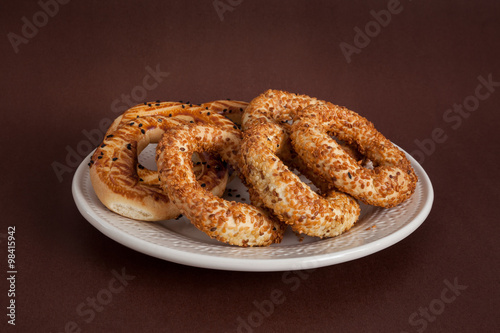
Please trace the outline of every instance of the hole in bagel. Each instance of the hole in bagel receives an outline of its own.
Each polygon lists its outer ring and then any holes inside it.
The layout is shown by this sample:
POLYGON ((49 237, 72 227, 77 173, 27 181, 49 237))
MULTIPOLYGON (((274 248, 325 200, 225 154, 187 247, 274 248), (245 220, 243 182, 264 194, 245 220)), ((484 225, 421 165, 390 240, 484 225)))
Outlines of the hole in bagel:
POLYGON ((373 162, 368 158, 359 152, 359 150, 356 144, 355 143, 351 144, 345 141, 339 139, 333 135, 330 135, 331 138, 337 142, 340 146, 347 154, 353 158, 362 166, 369 169, 374 169, 375 166, 373 162))
POLYGON ((151 143, 139 154, 138 159, 138 163, 145 167, 146 168, 153 171, 157 171, 157 166, 155 160, 155 153, 157 144, 155 143, 151 143))
MULTIPOLYGON (((151 171, 157 171, 157 165, 155 159, 155 155, 156 151, 157 143, 151 143, 138 155, 138 163, 146 169, 146 172, 151 171)), ((201 162, 200 154, 194 153, 192 158, 193 164, 193 169, 195 174, 197 178, 199 178, 207 166, 201 162)))

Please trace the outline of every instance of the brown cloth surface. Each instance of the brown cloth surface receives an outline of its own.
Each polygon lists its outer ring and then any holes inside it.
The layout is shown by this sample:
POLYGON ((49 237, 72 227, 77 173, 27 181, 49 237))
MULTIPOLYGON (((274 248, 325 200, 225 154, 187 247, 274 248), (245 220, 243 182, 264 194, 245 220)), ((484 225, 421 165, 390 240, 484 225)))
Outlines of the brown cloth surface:
POLYGON ((500 122, 500 2, 492 1, 297 1, 231 0, 212 1, 3 1, 0 11, 1 48, 2 165, 0 245, 2 280, 0 284, 1 332, 490 332, 499 330, 500 291, 498 201, 498 126, 500 122), (84 140, 130 104, 147 100, 182 100, 196 103, 225 98, 248 101, 269 88, 307 94, 345 106, 367 117, 387 137, 420 160, 434 185, 435 199, 431 213, 421 227, 403 241, 368 257, 307 272, 246 273, 194 268, 157 259, 127 248, 103 235, 81 216, 71 196, 71 183, 76 167, 68 151, 84 150, 84 140), (10 302, 7 260, 8 225, 16 227, 15 327, 7 323, 10 302), (58 175, 53 165, 64 166, 58 175), (157 75, 145 79, 152 70, 157 75))

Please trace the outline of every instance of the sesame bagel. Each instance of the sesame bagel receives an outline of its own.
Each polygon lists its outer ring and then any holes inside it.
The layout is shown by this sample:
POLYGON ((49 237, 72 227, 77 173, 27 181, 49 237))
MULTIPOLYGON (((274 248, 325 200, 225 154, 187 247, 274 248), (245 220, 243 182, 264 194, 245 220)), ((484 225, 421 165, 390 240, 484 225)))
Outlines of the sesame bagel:
POLYGON ((228 201, 218 197, 206 190, 206 184, 198 182, 192 170, 191 155, 196 152, 203 152, 216 153, 225 161, 238 168, 239 162, 238 156, 241 142, 241 132, 234 128, 224 128, 212 125, 189 125, 172 128, 166 131, 157 148, 157 164, 163 189, 180 211, 198 228, 211 237, 228 244, 242 246, 264 246, 280 242, 283 236, 284 228, 279 222, 270 218, 264 210, 255 207, 244 203, 228 201))

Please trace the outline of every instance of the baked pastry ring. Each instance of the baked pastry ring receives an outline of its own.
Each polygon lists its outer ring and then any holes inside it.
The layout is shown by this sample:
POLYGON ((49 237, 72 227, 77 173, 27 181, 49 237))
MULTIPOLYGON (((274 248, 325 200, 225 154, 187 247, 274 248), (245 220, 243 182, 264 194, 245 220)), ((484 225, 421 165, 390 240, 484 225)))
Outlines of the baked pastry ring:
POLYGON ((197 181, 192 169, 191 157, 193 153, 205 151, 218 154, 225 161, 238 168, 239 160, 238 156, 241 142, 241 132, 235 128, 226 128, 206 124, 198 125, 191 125, 174 127, 166 131, 157 147, 157 164, 163 189, 183 214, 198 228, 211 237, 228 244, 242 246, 264 246, 280 242, 283 236, 284 228, 278 221, 270 218, 264 210, 243 203, 227 201, 214 195, 206 190, 205 183, 197 181))
POLYGON ((252 190, 256 192, 260 202, 282 221, 290 225, 295 232, 323 238, 336 236, 350 229, 357 220, 360 213, 360 208, 356 201, 349 196, 334 190, 329 191, 323 196, 317 194, 308 186, 301 181, 298 176, 291 172, 278 156, 288 140, 284 129, 278 125, 268 122, 263 122, 244 132, 244 138, 241 149, 242 173, 247 181, 251 186, 252 190))
MULTIPOLYGON (((232 121, 217 113, 221 104, 217 102, 208 103, 203 106, 194 106, 168 102, 157 103, 153 106, 145 105, 139 105, 128 110, 111 125, 111 130, 106 135, 102 143, 95 151, 89 164, 90 168, 90 176, 95 192, 102 203, 111 210, 121 215, 139 220, 154 221, 176 218, 180 213, 160 187, 157 172, 152 170, 148 170, 138 163, 138 156, 149 143, 157 143, 166 129, 190 123, 204 123, 215 124, 224 128, 232 129, 235 125, 232 121)), ((200 154, 202 170, 197 179, 216 195, 222 195, 228 178, 228 173, 224 165, 217 159, 200 154)))
MULTIPOLYGON (((194 120, 192 116, 192 108, 197 107, 210 112, 219 114, 229 119, 237 125, 241 125, 241 120, 243 113, 249 102, 237 101, 229 100, 218 100, 201 104, 194 105, 189 103, 175 102, 160 102, 159 100, 155 102, 145 102, 144 105, 139 105, 128 110, 114 120, 107 131, 106 136, 113 133, 120 126, 133 123, 139 118, 162 116, 169 117, 172 123, 182 124, 186 122, 190 122, 194 120)), ((140 178, 143 180, 144 184, 159 185, 158 174, 156 170, 150 170, 138 164, 137 172, 140 178)), ((194 168, 196 174, 203 173, 204 164, 197 164, 194 168)), ((199 162, 203 162, 196 155, 192 156, 199 162)))
POLYGON ((365 118, 347 108, 328 103, 310 106, 296 113, 291 128, 291 136, 292 144, 298 154, 311 170, 342 191, 351 195, 367 204, 383 207, 393 207, 409 198, 413 193, 416 187, 417 177, 404 153, 395 146, 379 132, 375 129, 374 125, 365 118), (355 145, 359 151, 373 162, 375 168, 369 169, 362 166, 342 149, 335 140, 331 138, 330 133, 340 139, 355 145))

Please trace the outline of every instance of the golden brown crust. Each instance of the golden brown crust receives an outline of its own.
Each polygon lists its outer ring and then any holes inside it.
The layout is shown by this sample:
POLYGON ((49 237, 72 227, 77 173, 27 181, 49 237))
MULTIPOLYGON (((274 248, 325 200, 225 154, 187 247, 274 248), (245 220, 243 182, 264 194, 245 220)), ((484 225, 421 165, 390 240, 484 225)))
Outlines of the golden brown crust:
POLYGON ((288 135, 293 134, 291 154, 298 154, 300 158, 294 160, 294 164, 307 173, 315 184, 323 184, 322 192, 334 186, 368 204, 391 208, 409 198, 413 193, 417 182, 417 178, 406 156, 379 132, 374 127, 372 123, 351 110, 305 95, 300 95, 278 90, 268 90, 253 100, 245 110, 242 127, 248 129, 263 123, 271 123, 278 124, 286 130, 284 142, 288 142, 288 135), (328 112, 315 120, 310 110, 336 110, 332 119, 327 117, 328 112), (361 166, 364 162, 353 150, 357 151, 376 164, 373 171, 361 166), (308 122, 314 122, 319 126, 327 127, 329 131, 317 130, 312 137, 308 122), (339 140, 344 140, 346 144, 339 145, 326 134, 335 134, 339 140), (305 118, 297 124, 300 115, 305 118), (331 147, 336 147, 335 153, 331 147), (329 121, 328 125, 323 124, 329 121), (328 145, 324 146, 328 140, 328 145))
MULTIPOLYGON (((175 218, 180 214, 179 210, 172 204, 159 185, 158 172, 142 168, 137 161, 137 157, 144 148, 150 143, 158 142, 165 129, 189 123, 204 123, 215 124, 227 128, 232 128, 236 125, 219 113, 225 113, 224 109, 229 109, 237 113, 247 104, 243 102, 233 102, 228 106, 226 101, 220 102, 216 101, 199 106, 191 106, 172 102, 156 103, 152 106, 146 105, 139 105, 127 111, 112 124, 101 145, 97 148, 90 161, 90 175, 96 194, 104 205, 116 213, 139 220, 154 221, 175 218), (145 182, 142 176, 146 178, 145 182)), ((227 181, 227 171, 221 162, 213 158, 206 158, 207 165, 212 168, 205 168, 201 174, 199 181, 203 182, 217 195, 222 195, 227 181)))
POLYGON ((195 152, 205 151, 219 154, 222 159, 238 168, 239 160, 238 156, 241 142, 241 132, 234 128, 223 128, 211 125, 190 125, 172 128, 166 131, 157 148, 157 163, 162 185, 164 190, 184 215, 198 228, 213 238, 229 244, 243 246, 264 246, 280 242, 283 236, 284 228, 279 222, 268 217, 265 211, 243 203, 230 202, 216 196, 205 190, 205 184, 197 182, 194 175, 190 156, 195 152))
POLYGON ((276 124, 269 122, 252 127, 245 132, 241 149, 242 173, 247 181, 258 195, 259 199, 267 207, 282 221, 290 225, 295 232, 323 238, 336 236, 350 229, 359 217, 360 209, 356 201, 347 195, 334 191, 329 191, 325 197, 318 195, 300 180, 298 176, 292 173, 277 155, 283 152, 283 148, 287 137, 283 128, 276 124))
POLYGON ((328 103, 320 105, 314 105, 297 112, 291 130, 292 145, 311 170, 324 178, 326 182, 331 182, 339 189, 370 205, 385 207, 393 207, 409 198, 414 193, 417 177, 409 161, 403 152, 396 147, 379 132, 375 128, 367 119, 346 108, 328 103), (368 169, 361 166, 350 156, 328 135, 333 134, 342 140, 355 144, 360 152, 370 158, 375 164, 375 169, 368 169))

